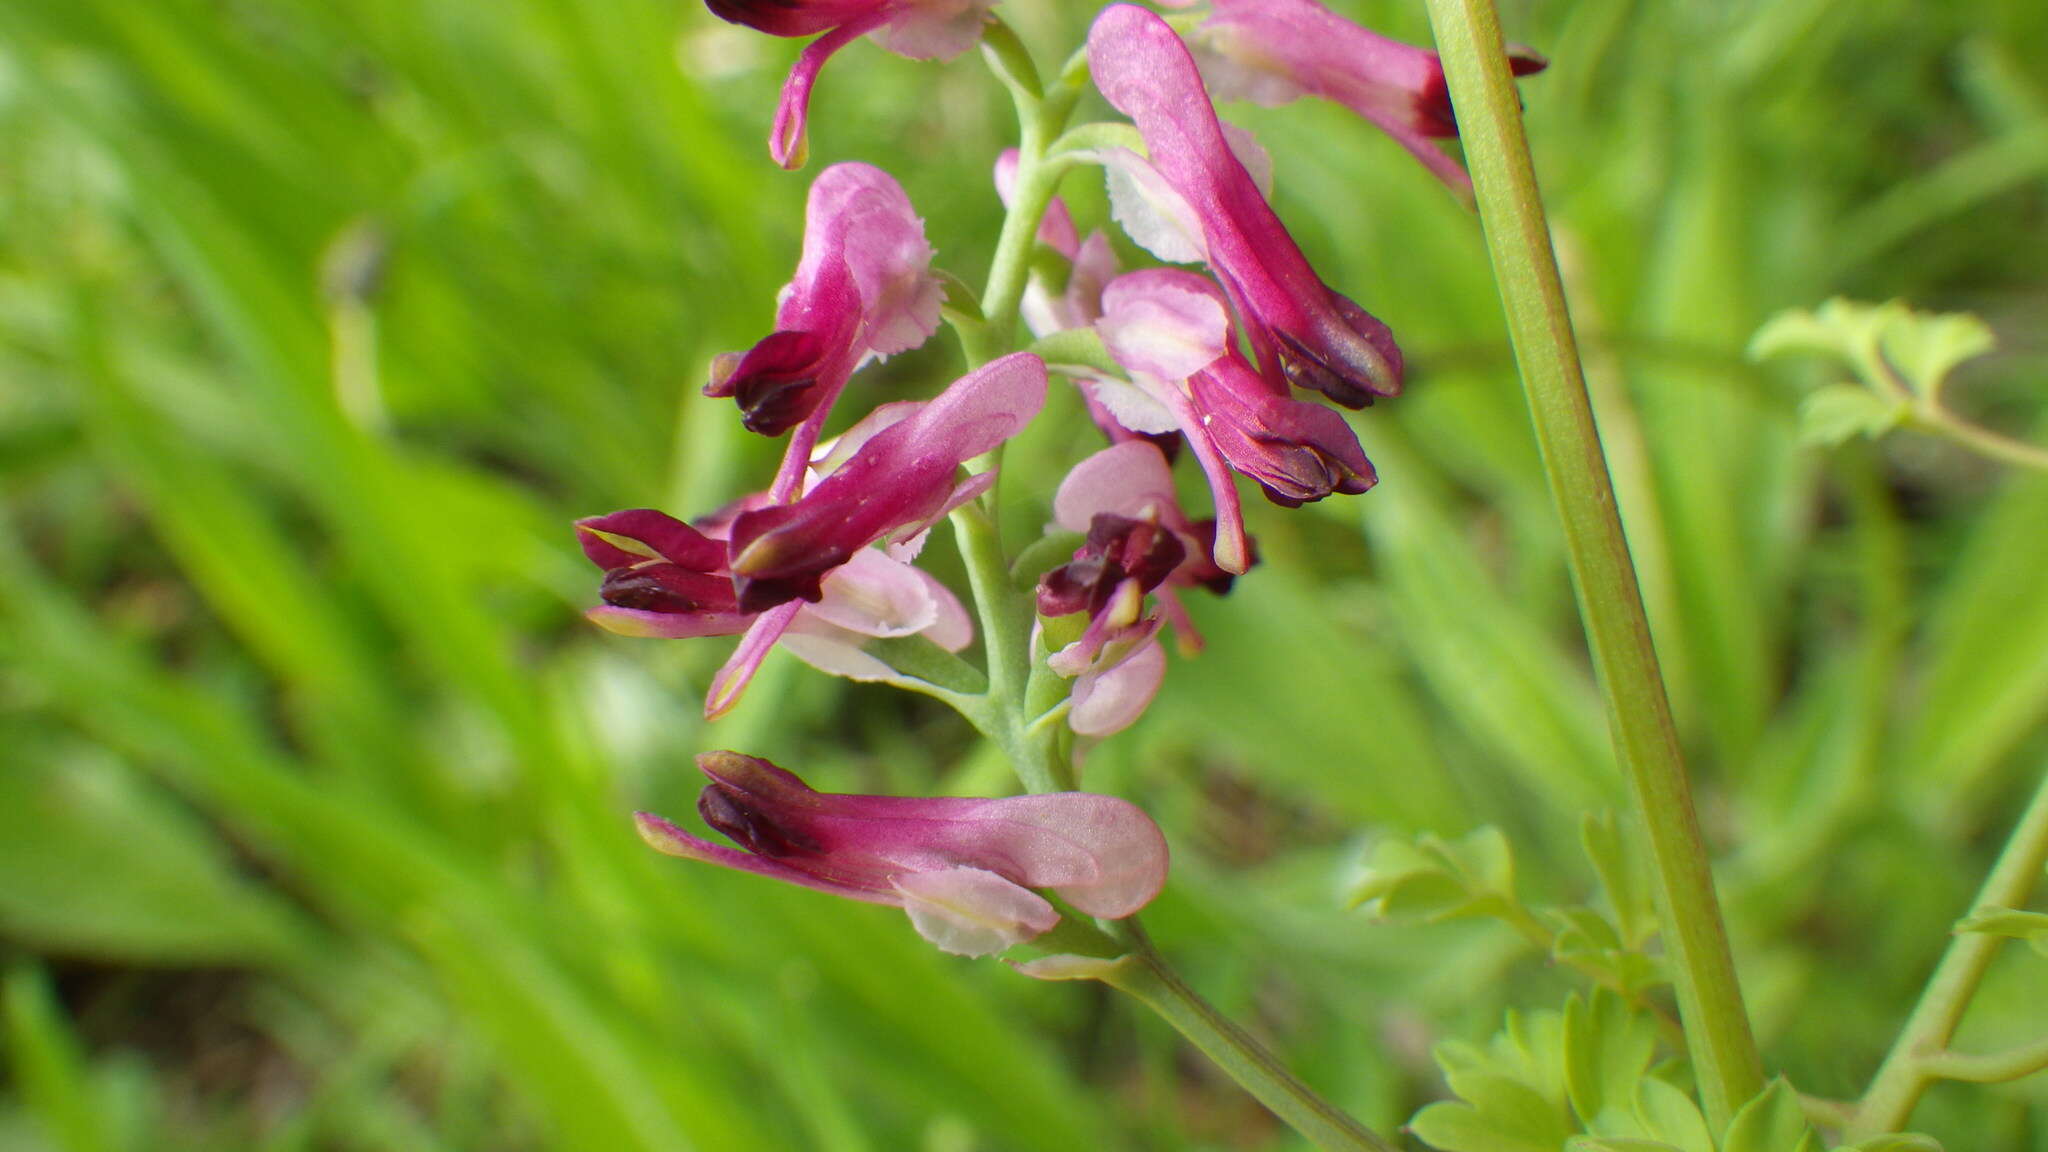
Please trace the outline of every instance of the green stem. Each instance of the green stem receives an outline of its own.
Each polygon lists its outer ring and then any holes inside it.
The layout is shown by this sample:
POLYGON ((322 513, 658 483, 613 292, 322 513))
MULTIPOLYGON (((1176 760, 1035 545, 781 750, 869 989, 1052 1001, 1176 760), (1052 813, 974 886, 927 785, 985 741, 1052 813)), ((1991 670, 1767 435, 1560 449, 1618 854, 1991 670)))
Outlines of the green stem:
POLYGON ((1956 416, 1934 401, 1914 406, 1908 417, 1908 424, 1925 432, 1939 436, 1987 458, 2011 465, 2048 473, 2048 451, 2041 448, 1981 427, 1956 416))
POLYGON ((1085 79, 1085 63, 1078 68, 1071 60, 1049 91, 1041 88, 1035 66, 1011 29, 994 20, 984 34, 985 56, 1012 96, 1021 130, 1013 200, 1001 226, 981 304, 985 324, 961 330, 962 342, 971 365, 978 366, 1012 348, 1019 304, 1025 288, 1038 227, 1070 162, 1046 157, 1048 146, 1066 125, 1085 79))
POLYGON ((1707 1117, 1718 1131, 1737 1107, 1763 1090, 1761 1066, 1745 1011, 1664 687, 1585 385, 1493 0, 1429 0, 1428 7, 1473 176, 1476 196, 1548 479, 1562 519, 1570 565, 1619 756, 1649 843, 1667 949, 1671 956, 1681 1013, 1707 1117))
MULTIPOLYGON (((1847 1135, 1851 1140, 1898 1130, 1906 1123, 1927 1086, 1957 1069, 1981 1073, 1989 1061, 1956 1055, 1945 1050, 2003 939, 1986 933, 1957 933, 1929 980, 1920 999, 1860 1103, 1847 1135)), ((2048 773, 2042 780, 1972 906, 2016 907, 2025 903, 2048 860, 2048 773)), ((1951 1078, 1978 1079, 1974 1075, 1951 1078)))
POLYGON ((983 734, 1006 752, 1028 792, 1041 793, 1073 788, 1072 767, 1058 749, 1057 731, 1032 724, 1043 709, 1031 710, 1027 696, 1032 680, 1033 664, 1029 638, 1033 629, 1035 609, 1030 597, 1010 576, 1007 557, 989 513, 972 502, 952 512, 951 519, 979 619, 987 659, 989 687, 973 708, 960 711, 983 734))
POLYGON ((1134 919, 1119 923, 1133 942, 1136 962, 1119 968, 1103 979, 1148 1006, 1265 1106, 1314 1145, 1329 1152, 1395 1152, 1394 1146, 1300 1082, 1272 1052, 1193 991, 1160 957, 1134 919))
POLYGON ((2048 1068, 2048 1038, 2001 1052, 1981 1055, 1950 1052, 1937 1053, 1924 1058, 1922 1064, 1924 1070, 1939 1079, 1977 1083, 2000 1083, 2020 1079, 2048 1068))

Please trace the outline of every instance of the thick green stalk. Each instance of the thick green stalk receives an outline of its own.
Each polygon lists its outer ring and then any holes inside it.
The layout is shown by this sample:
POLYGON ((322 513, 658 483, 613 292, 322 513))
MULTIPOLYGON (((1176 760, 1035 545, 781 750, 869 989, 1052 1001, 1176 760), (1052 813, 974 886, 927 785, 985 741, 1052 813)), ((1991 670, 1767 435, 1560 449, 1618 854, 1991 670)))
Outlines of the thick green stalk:
POLYGON ((1682 1017, 1706 1114, 1717 1130, 1765 1085, 1738 984, 1671 714, 1588 397, 1493 0, 1428 0, 1432 25, 1441 54, 1545 469, 1562 519, 1568 555, 1617 750, 1648 840, 1682 1017))
MULTIPOLYGON (((2022 1076, 2048 1063, 2048 1048, 2038 1045, 1991 1057, 1965 1056, 1945 1051, 2003 939, 1984 932, 1958 932, 1929 980, 1921 998, 1857 1108, 1846 1135, 1851 1140, 1902 1129, 1927 1087, 1939 1078, 1982 1081, 2022 1076)), ((1975 907, 2016 907, 2025 903, 2048 860, 2048 772, 2042 781, 1979 893, 1975 907)))

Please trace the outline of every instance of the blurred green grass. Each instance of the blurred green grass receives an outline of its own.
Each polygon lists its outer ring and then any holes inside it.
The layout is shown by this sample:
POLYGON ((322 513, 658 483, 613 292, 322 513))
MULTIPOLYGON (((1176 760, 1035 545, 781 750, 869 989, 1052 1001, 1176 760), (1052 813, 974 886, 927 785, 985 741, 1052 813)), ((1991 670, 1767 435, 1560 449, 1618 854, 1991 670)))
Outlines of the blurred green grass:
MULTIPOLYGON (((60 1149, 1186 1149, 1290 1147, 1283 1133, 1123 1003, 933 954, 895 915, 654 858, 630 834, 629 808, 688 809, 694 751, 739 746, 842 789, 934 789, 994 778, 958 723, 921 705, 772 662, 739 714, 706 731, 697 706, 720 645, 623 642, 579 621, 594 588, 565 527, 572 516, 649 503, 692 514, 756 483, 772 452, 695 391, 708 356, 758 337, 795 256, 806 177, 772 168, 762 141, 789 44, 738 34, 687 3, 549 0, 0 0, 0 921, 7 1045, 0 1146, 60 1149)), ((2042 430, 2048 341, 2048 8, 2029 1, 1580 2, 1510 5, 1511 33, 1554 60, 1524 91, 1619 486, 1697 774, 1768 1059, 1812 1092, 1852 1094, 1868 1074, 2009 818, 2012 794, 2048 760, 2048 487, 1914 441, 1821 456, 1792 443, 1799 378, 1746 365, 1740 348, 1769 312, 1839 293, 1982 311, 2007 349, 1957 384, 2000 427, 2042 430)), ((1490 1032, 1503 1005, 1555 1003, 1565 981, 1491 929, 1380 928, 1335 910, 1334 878, 1374 831, 1506 826, 1537 895, 1584 892, 1575 821, 1619 794, 1475 223, 1393 147, 1333 107, 1233 108, 1279 161, 1279 207, 1329 279, 1391 322, 1414 363, 1412 393, 1358 419, 1385 482, 1371 495, 1257 520, 1266 565, 1200 614, 1211 641, 1138 728, 1091 754, 1090 784, 1139 799, 1167 825, 1177 869, 1151 926, 1205 991, 1276 1039, 1310 1080, 1388 1128, 1437 1091, 1426 1042, 1490 1032)), ((972 60, 920 66, 856 46, 821 81, 812 166, 859 157, 900 175, 950 270, 978 277, 999 210, 986 180, 1006 111, 972 60)), ((1923 1123, 1959 1148, 2048 1147, 2041 1089, 2020 1084, 1979 1103, 1936 1096, 1923 1123)), ((1981 1014, 1981 1033, 2041 1031, 2039 972, 2013 966, 1981 1014)), ((1091 10, 1070 3, 1005 13, 1048 56, 1076 42, 1091 10)), ((1014 463, 1013 491, 1049 493, 1076 440, 1056 431, 1014 463)), ((878 388, 929 389, 953 364, 942 346, 891 364, 878 388)), ((1393 34, 1426 40, 1420 7, 1379 1, 1352 10, 1393 34)))

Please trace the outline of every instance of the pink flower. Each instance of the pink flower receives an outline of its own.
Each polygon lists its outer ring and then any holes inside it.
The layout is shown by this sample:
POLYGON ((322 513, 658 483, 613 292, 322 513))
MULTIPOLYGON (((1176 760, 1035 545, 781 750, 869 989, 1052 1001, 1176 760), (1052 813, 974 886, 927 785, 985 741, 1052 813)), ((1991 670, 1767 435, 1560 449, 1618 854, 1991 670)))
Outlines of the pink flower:
POLYGON ((1060 793, 992 799, 916 798, 818 793, 772 762, 732 752, 700 754, 698 765, 710 780, 697 806, 705 822, 745 851, 708 842, 653 814, 636 814, 637 827, 648 844, 665 853, 763 875, 856 900, 902 907, 920 934, 949 953, 979 957, 1031 939, 1054 927, 1060 915, 1035 889, 1050 889, 1083 914, 1108 918, 1127 917, 1151 901, 1163 886, 1168 864, 1167 846, 1156 825, 1136 807, 1118 798, 1084 793, 1060 793))
POLYGON ((775 36, 800 37, 823 33, 803 50, 784 85, 770 140, 771 157, 784 168, 801 168, 807 157, 806 121, 810 92, 822 67, 838 50, 859 36, 870 34, 886 50, 911 59, 948 59, 964 51, 979 40, 986 15, 995 0, 707 0, 707 7, 719 18, 775 36))
POLYGON ((1077 464, 1055 495, 1054 510, 1058 526, 1087 535, 1071 561, 1045 574, 1037 588, 1038 612, 1049 618, 1086 612, 1089 618, 1081 635, 1047 658, 1053 671, 1075 678, 1068 720, 1076 734, 1106 736, 1134 723, 1155 696, 1163 680, 1166 661, 1158 639, 1160 616, 1146 609, 1146 594, 1154 594, 1191 651, 1201 643, 1175 593, 1178 588, 1201 586, 1221 595, 1233 579, 1209 560, 1216 523, 1190 521, 1176 501, 1169 463, 1157 447, 1141 439, 1112 445, 1077 464))
MULTIPOLYGON (((1315 0, 1214 0, 1210 16, 1201 24, 1193 40, 1205 79, 1216 98, 1275 106, 1314 95, 1342 105, 1384 130, 1461 196, 1470 196, 1470 177, 1459 162, 1431 141, 1458 135, 1440 60, 1435 52, 1389 39, 1336 15, 1315 0)), ((1547 62, 1526 48, 1510 47, 1510 64, 1516 76, 1532 74, 1545 68, 1547 62)))
MULTIPOLYGON (((740 611, 725 557, 730 515, 711 517, 693 527, 657 511, 638 509, 577 521, 578 536, 587 556, 607 573, 601 591, 605 604, 586 613, 591 620, 610 631, 626 636, 675 638, 732 635, 751 632, 762 614, 740 611)), ((889 682, 900 678, 894 669, 864 650, 871 641, 919 635, 949 652, 964 649, 974 636, 969 615, 953 593, 932 576, 875 548, 864 548, 822 579, 820 600, 800 605, 784 628, 768 639, 822 671, 852 679, 889 682)), ((736 701, 758 661, 718 676, 709 706, 722 711, 736 701)))
POLYGON ((943 291, 931 268, 933 252, 908 197, 890 175, 867 164, 845 163, 826 168, 812 183, 808 200, 803 253, 793 280, 785 287, 777 315, 777 330, 743 354, 729 354, 716 361, 707 395, 735 397, 749 430, 776 436, 814 417, 809 441, 850 375, 867 356, 884 357, 920 346, 937 328, 943 291))
MULTIPOLYGON (((1402 358, 1386 326, 1322 282, 1263 197, 1253 176, 1231 148, 1186 46, 1160 16, 1124 3, 1106 8, 1091 29, 1087 48, 1094 81, 1112 105, 1132 118, 1147 147, 1150 167, 1199 232, 1200 249, 1244 325, 1263 371, 1270 379, 1320 391, 1339 404, 1355 408, 1400 391, 1402 358)), ((1164 259, 1185 259, 1184 255, 1157 253, 1164 259)))
POLYGON ((742 510, 732 523, 729 566, 741 611, 762 611, 796 599, 815 601, 822 597, 821 578, 863 548, 887 538, 900 544, 920 536, 933 522, 992 483, 991 472, 958 482, 959 466, 1019 433, 1043 405, 1047 376, 1042 360, 1019 352, 994 361, 958 380, 929 402, 886 405, 842 437, 824 463, 826 476, 793 502, 742 510))
POLYGON ((1084 385, 1122 423, 1141 433, 1179 429, 1186 437, 1210 483, 1217 514, 1214 559, 1224 570, 1241 573, 1249 559, 1241 509, 1229 474, 1232 470, 1258 481, 1271 501, 1291 507, 1336 493, 1355 494, 1368 490, 1377 478, 1351 429, 1336 411, 1292 398, 1286 387, 1258 374, 1238 351, 1223 298, 1213 283, 1193 273, 1168 268, 1129 273, 1112 282, 1104 293, 1104 316, 1095 326, 1111 356, 1130 373, 1131 384, 1099 379, 1084 385))
POLYGON ((672 637, 745 634, 710 686, 705 715, 712 719, 734 706, 760 664, 779 642, 824 671, 859 679, 891 680, 893 671, 861 650, 867 640, 919 634, 954 652, 972 639, 963 609, 940 583, 909 565, 931 524, 993 483, 992 471, 960 480, 960 464, 991 450, 1026 426, 1045 401, 1046 371, 1038 358, 1022 353, 999 359, 958 380, 932 401, 886 404, 833 441, 798 475, 695 527, 650 510, 634 510, 578 522, 579 536, 591 560, 606 571, 604 606, 590 612, 596 623, 621 634, 672 637), (796 495, 805 473, 813 482, 796 495))

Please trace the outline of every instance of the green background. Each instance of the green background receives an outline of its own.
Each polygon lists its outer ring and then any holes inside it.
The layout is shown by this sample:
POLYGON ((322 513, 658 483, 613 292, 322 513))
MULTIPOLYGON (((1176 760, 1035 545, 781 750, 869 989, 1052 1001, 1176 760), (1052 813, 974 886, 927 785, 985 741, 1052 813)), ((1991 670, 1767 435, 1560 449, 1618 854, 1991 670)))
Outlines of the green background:
MULTIPOLYGON (((654 856, 631 833, 631 808, 689 814, 695 751, 728 746, 771 757, 836 791, 971 792, 1004 788, 1007 773, 942 709, 772 660, 738 713, 706 729, 698 703, 725 644, 616 639, 580 619, 597 586, 567 527, 572 517, 645 504, 696 515, 766 479, 775 451, 698 391, 709 356, 756 340, 796 259, 807 174, 775 170, 764 146, 777 85, 796 48, 665 0, 0 0, 0 954, 6 965, 0 1147, 34 1149, 1044 1150, 1284 1148, 1292 1138, 1152 1020, 1095 986, 1041 984, 930 950, 895 913, 654 856)), ((1797 400, 1827 369, 1747 364, 1746 338, 1772 311, 1842 294, 1982 313, 2004 349, 1958 377, 1958 404, 1994 428, 2041 432, 2048 387, 2048 7, 2034 0, 1511 3, 1509 33, 1554 61, 1522 88, 1594 389, 1768 1064, 1821 1095, 1859 1092, 2048 752, 2048 485, 1914 437, 1822 453, 1795 442, 1797 400)), ((1475 220, 1394 145, 1334 105, 1228 109, 1275 153, 1278 209, 1328 280, 1392 324, 1411 360, 1410 393, 1354 420, 1385 482, 1299 512, 1253 507, 1264 562, 1225 600, 1198 604, 1209 651, 1179 663, 1145 721, 1090 754, 1087 784, 1143 803, 1169 832, 1176 868, 1148 922, 1194 983, 1281 1048, 1310 1082, 1384 1131, 1442 1092, 1429 1044, 1492 1033, 1505 1006, 1556 1006, 1572 982, 1496 924, 1380 925, 1340 908, 1340 883, 1374 835, 1503 826, 1532 900, 1583 900, 1593 881, 1576 843, 1579 814, 1621 798, 1475 220)), ((987 171, 1009 130, 1007 103, 974 58, 919 65, 855 44, 820 81, 811 163, 877 162, 903 181, 947 270, 978 281, 1000 216, 987 171)), ((1932 1096, 1918 1122, 1957 1149, 2048 1148, 2048 1096, 2026 1085, 1932 1096)), ((1013 530, 1028 528, 1090 435, 1065 392, 1010 458, 1013 530)), ((1966 1046, 2025 1040, 2048 1028, 2048 961, 2013 948, 1964 1032, 1966 1046)), ((959 364, 948 338, 863 375, 846 406, 935 390, 959 364)), ((1000 11, 1048 61, 1077 45, 1092 9, 1011 2, 1000 11)), ((1347 8, 1392 35, 1426 40, 1419 4, 1347 8)), ((1084 171, 1067 188, 1084 223, 1102 219, 1100 183, 1084 171)))

